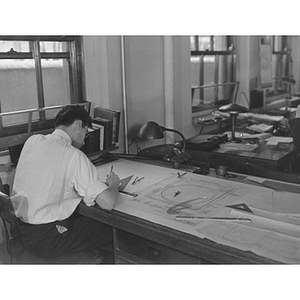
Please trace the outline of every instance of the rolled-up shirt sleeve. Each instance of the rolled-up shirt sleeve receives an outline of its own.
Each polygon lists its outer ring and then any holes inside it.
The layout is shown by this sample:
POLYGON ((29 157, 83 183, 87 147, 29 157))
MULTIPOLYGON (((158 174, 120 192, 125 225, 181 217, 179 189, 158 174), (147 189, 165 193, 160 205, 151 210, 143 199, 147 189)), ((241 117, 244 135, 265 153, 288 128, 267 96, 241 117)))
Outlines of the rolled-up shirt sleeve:
POLYGON ((72 164, 70 169, 72 173, 70 175, 71 181, 77 194, 81 197, 88 206, 94 205, 96 197, 105 190, 107 189, 107 185, 103 181, 99 179, 97 170, 96 168, 83 153, 79 153, 76 157, 72 164))

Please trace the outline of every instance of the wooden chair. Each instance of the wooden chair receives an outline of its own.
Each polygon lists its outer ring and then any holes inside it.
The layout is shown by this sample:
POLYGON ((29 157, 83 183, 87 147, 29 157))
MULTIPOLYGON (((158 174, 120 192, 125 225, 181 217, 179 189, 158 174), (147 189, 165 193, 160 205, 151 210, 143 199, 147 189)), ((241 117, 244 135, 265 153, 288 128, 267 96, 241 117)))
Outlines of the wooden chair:
POLYGON ((4 228, 6 243, 7 252, 10 256, 10 263, 25 264, 99 264, 103 262, 103 255, 94 249, 76 253, 70 255, 66 255, 55 258, 43 258, 33 255, 26 250, 23 246, 21 236, 18 229, 19 220, 16 216, 9 194, 9 186, 4 183, 4 186, 0 177, 0 216, 2 220, 4 228))

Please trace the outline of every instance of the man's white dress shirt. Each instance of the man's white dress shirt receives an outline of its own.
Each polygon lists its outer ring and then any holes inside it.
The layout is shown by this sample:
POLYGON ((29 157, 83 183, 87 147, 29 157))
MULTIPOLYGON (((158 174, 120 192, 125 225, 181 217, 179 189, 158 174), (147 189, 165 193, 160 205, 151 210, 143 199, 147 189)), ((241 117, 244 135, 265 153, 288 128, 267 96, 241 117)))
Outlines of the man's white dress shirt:
POLYGON ((65 219, 72 215, 82 198, 87 205, 95 205, 94 201, 99 193, 107 189, 107 185, 99 179, 97 170, 82 151, 72 146, 71 139, 67 133, 57 128, 52 134, 46 135, 32 135, 26 142, 21 153, 17 167, 13 186, 12 197, 12 201, 16 211, 16 215, 24 222, 32 224, 42 224, 65 219))

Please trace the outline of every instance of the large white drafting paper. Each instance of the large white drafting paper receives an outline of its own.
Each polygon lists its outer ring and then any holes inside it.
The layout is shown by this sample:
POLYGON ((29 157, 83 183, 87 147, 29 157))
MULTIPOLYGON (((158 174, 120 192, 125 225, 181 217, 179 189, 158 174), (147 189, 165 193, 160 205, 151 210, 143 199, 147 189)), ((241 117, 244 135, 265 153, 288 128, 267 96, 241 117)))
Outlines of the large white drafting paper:
POLYGON ((298 194, 274 191, 270 189, 218 178, 189 173, 181 177, 176 176, 183 170, 172 169, 135 162, 122 160, 98 167, 100 177, 104 180, 110 169, 111 164, 115 165, 113 170, 122 178, 133 175, 132 182, 136 176, 145 178, 133 186, 130 181, 125 190, 136 193, 137 197, 122 195, 119 204, 114 209, 194 235, 201 238, 205 237, 219 243, 247 251, 251 251, 262 256, 286 263, 300 263, 300 200, 298 194), (216 222, 209 220, 176 220, 176 216, 221 217, 229 217, 250 218, 252 223, 224 222, 216 222), (242 211, 227 207, 228 205, 245 203, 254 213, 242 211))

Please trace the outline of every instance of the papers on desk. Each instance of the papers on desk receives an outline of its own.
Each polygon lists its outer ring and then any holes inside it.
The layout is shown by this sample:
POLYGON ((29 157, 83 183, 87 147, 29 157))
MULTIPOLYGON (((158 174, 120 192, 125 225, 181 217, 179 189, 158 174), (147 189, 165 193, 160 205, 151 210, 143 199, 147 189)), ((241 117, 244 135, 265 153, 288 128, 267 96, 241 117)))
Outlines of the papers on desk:
MULTIPOLYGON (((272 134, 270 133, 260 133, 254 134, 238 132, 235 132, 235 137, 244 139, 251 138, 257 138, 263 140, 272 136, 272 134)), ((228 131, 223 134, 227 134, 227 135, 230 140, 231 136, 231 131, 228 131)))
POLYGON ((268 132, 272 130, 273 129, 273 125, 269 125, 262 123, 258 124, 254 124, 250 126, 247 126, 246 128, 253 131, 261 133, 268 132))
MULTIPOLYGON (((300 239, 300 217, 299 194, 288 192, 278 192, 269 188, 213 177, 195 174, 188 172, 179 178, 176 170, 137 162, 117 160, 113 162, 115 172, 122 178, 130 175, 145 176, 144 180, 135 185, 128 185, 128 191, 136 193, 136 197, 121 195, 115 210, 190 234, 202 238, 207 238, 218 243, 246 251, 251 251, 259 255, 285 263, 300 263, 299 249, 300 239), (176 220, 177 216, 197 217, 238 218, 249 218, 252 222, 244 223, 232 221, 222 222, 210 220, 176 220), (253 213, 234 209, 227 206, 238 205, 242 203, 246 204, 253 213)), ((105 178, 110 169, 110 164, 97 167, 100 177, 105 178)))
MULTIPOLYGON (((119 160, 113 162, 115 172, 122 178, 130 175, 145 176, 144 180, 135 185, 128 185, 127 190, 138 195, 134 197, 121 195, 115 210, 165 226, 202 238, 207 238, 218 243, 246 251, 251 251, 262 256, 286 263, 300 263, 299 249, 300 239, 300 210, 298 194, 289 192, 282 193, 264 187, 213 177, 195 174, 188 172, 179 178, 177 170, 136 162, 119 160), (249 218, 252 222, 244 223, 232 221, 223 222, 210 220, 177 220, 176 216, 219 218, 249 218), (227 206, 235 204, 239 205, 245 203, 253 213, 234 209, 227 206)), ((111 163, 97 167, 100 176, 104 179, 109 172, 111 163)))
POLYGON ((291 143, 293 142, 293 138, 291 137, 283 137, 277 136, 274 136, 270 137, 266 139, 267 143, 267 145, 272 145, 276 146, 279 143, 291 143))
POLYGON ((262 122, 272 123, 277 122, 285 118, 282 116, 275 116, 264 114, 258 114, 247 112, 249 113, 243 113, 238 115, 247 118, 251 118, 257 121, 262 122))
POLYGON ((273 116, 265 114, 254 114, 250 117, 252 117, 252 119, 262 122, 271 122, 271 123, 280 121, 281 120, 285 118, 282 116, 273 116))
POLYGON ((297 108, 291 107, 283 107, 279 108, 280 111, 284 111, 295 112, 297 111, 297 108))
POLYGON ((252 151, 258 147, 258 144, 251 144, 245 143, 247 144, 242 143, 226 142, 228 143, 220 144, 219 146, 222 150, 231 151, 252 151))

